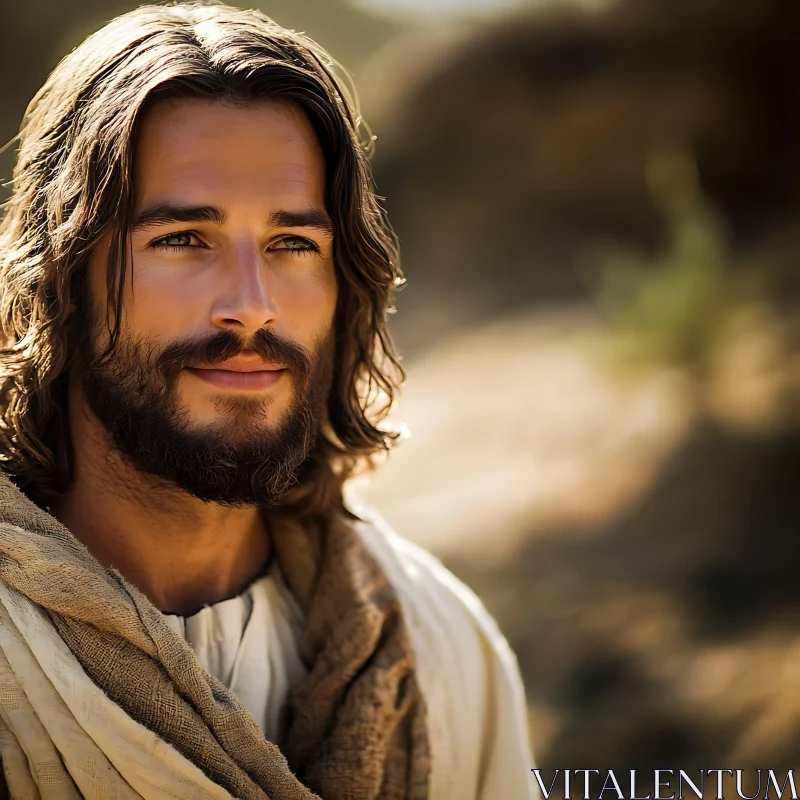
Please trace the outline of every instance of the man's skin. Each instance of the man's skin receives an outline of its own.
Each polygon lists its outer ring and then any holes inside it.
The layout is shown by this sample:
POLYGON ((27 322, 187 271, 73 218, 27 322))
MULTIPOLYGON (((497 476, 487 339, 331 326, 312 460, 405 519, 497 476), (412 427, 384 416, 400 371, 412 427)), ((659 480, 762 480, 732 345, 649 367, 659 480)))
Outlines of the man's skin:
MULTIPOLYGON (((225 219, 163 222, 131 230, 132 269, 128 268, 124 292, 121 340, 143 334, 165 346, 178 339, 206 337, 224 328, 239 334, 243 347, 262 326, 316 354, 316 344, 333 326, 337 297, 332 234, 321 225, 291 224, 272 218, 276 212, 325 212, 325 162, 310 122, 299 108, 269 100, 240 105, 195 99, 161 100, 143 115, 134 154, 135 219, 153 206, 216 207, 225 219)), ((239 593, 266 568, 271 549, 261 509, 254 506, 236 508, 203 501, 134 468, 115 449, 107 431, 88 406, 74 369, 69 381, 69 420, 74 462, 74 481, 53 512, 105 567, 114 567, 141 589, 160 610, 186 615, 239 593)), ((252 408, 253 423, 274 430, 293 402, 292 370, 243 378, 240 372, 183 369, 177 384, 180 411, 187 414, 193 429, 221 428, 234 440, 243 428, 236 424, 235 408, 252 408)), ((88 286, 94 308, 107 308, 106 261, 109 245, 106 239, 93 253, 88 264, 88 286)), ((245 350, 236 360, 245 371, 272 366, 245 350)))

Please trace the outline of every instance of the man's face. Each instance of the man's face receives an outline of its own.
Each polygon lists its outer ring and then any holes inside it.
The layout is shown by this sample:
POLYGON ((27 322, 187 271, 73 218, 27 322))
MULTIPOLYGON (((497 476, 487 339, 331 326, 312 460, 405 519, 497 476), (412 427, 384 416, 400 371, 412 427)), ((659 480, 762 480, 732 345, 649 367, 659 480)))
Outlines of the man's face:
POLYGON ((134 211, 130 226, 130 259, 125 286, 120 340, 108 364, 94 361, 108 341, 106 272, 107 242, 92 253, 87 274, 90 304, 85 355, 78 353, 82 385, 88 404, 112 435, 116 448, 139 469, 164 479, 201 499, 236 505, 276 502, 291 482, 315 438, 331 385, 334 353, 333 322, 337 298, 332 229, 325 207, 325 162, 309 119, 295 106, 264 101, 240 105, 190 99, 160 101, 142 116, 134 156, 134 211))

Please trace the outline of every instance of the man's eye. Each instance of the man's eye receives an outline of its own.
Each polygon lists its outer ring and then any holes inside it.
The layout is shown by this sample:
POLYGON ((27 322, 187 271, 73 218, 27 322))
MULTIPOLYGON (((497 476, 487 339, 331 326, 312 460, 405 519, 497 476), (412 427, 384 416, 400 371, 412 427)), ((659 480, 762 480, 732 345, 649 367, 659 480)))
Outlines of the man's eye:
POLYGON ((192 233, 176 233, 165 236, 153 242, 153 246, 172 249, 183 249, 189 247, 195 246, 196 238, 192 233))
POLYGON ((288 236, 281 239, 269 248, 271 251, 285 251, 295 253, 319 252, 319 247, 313 242, 305 238, 294 236, 288 236))

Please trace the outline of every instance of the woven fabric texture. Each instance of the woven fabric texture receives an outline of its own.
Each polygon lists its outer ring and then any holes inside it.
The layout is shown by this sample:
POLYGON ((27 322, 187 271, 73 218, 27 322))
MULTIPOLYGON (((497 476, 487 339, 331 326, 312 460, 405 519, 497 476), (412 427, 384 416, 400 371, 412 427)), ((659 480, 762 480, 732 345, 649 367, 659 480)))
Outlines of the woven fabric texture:
MULTIPOLYGON (((41 774, 32 775, 41 797, 88 797, 87 791, 76 784, 72 793, 49 794, 45 783, 54 768, 51 749, 58 748, 41 717, 48 710, 32 708, 24 677, 10 660, 53 658, 39 640, 26 643, 20 631, 56 630, 65 656, 73 655, 92 684, 136 724, 154 735, 154 740, 196 768, 198 780, 207 779, 206 796, 283 800, 425 800, 430 769, 425 707, 415 672, 414 653, 398 596, 351 522, 339 516, 313 524, 270 514, 271 535, 280 569, 307 617, 299 651, 310 672, 291 692, 289 730, 282 748, 266 740, 243 704, 218 680, 204 672, 186 641, 172 631, 156 608, 115 570, 105 570, 64 526, 21 493, 6 477, 0 477, 0 575, 7 603, 25 618, 3 624, 17 638, 1 645, 0 671, 9 676, 0 695, 0 749, 7 775, 19 753, 21 729, 30 741, 22 750, 34 743, 42 749, 41 774)), ((97 775, 116 769, 98 742, 97 775)), ((114 790, 113 797, 141 797, 132 787, 129 793, 114 790)), ((56 685, 50 702, 65 702, 56 685)), ((29 785, 24 795, 36 797, 29 785)))

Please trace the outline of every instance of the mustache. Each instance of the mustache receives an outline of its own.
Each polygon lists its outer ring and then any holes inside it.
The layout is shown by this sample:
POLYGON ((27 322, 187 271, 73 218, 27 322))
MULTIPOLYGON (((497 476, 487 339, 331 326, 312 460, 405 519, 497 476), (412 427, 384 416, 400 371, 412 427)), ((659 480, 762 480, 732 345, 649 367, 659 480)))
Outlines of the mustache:
POLYGON ((295 343, 282 338, 269 329, 261 328, 246 342, 232 330, 221 330, 209 337, 178 340, 167 346, 157 357, 155 361, 156 368, 169 379, 175 379, 183 368, 200 364, 211 366, 236 356, 245 351, 249 354, 255 353, 266 361, 283 363, 302 382, 307 379, 311 372, 312 358, 306 349, 295 343))

